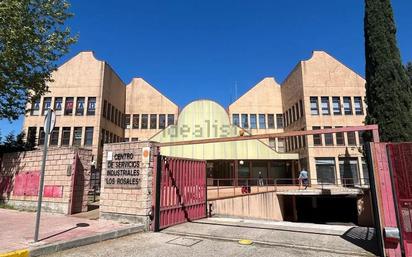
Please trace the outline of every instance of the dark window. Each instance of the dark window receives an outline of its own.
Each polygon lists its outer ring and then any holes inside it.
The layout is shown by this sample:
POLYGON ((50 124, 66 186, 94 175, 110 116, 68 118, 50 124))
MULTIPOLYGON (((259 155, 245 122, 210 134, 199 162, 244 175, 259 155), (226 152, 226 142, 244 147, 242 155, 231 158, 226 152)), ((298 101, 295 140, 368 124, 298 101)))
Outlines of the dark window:
POLYGON ((285 126, 287 127, 289 124, 289 118, 288 111, 286 111, 284 115, 285 117, 285 126))
POLYGON ((330 115, 330 114, 329 97, 321 97, 322 113, 322 115, 330 115))
POLYGON ((299 100, 299 106, 300 116, 301 118, 304 114, 304 112, 303 101, 301 100, 299 100))
POLYGON ((68 145, 70 144, 70 140, 71 128, 69 127, 63 127, 62 130, 62 132, 61 145, 68 145))
POLYGON ((39 115, 40 105, 40 99, 35 100, 32 104, 31 113, 31 115, 39 115))
MULTIPOLYGON (((132 122, 133 120, 132 128, 135 129, 139 129, 139 119, 140 115, 138 114, 133 114, 132 122)), ((129 118, 130 120, 130 117, 129 118)))
POLYGON ((168 114, 167 117, 167 126, 174 125, 174 114, 168 114))
POLYGON ((241 114, 241 120, 242 118, 241 123, 242 121, 241 125, 243 125, 240 127, 245 128, 249 128, 248 115, 249 114, 241 114))
POLYGON ((363 109, 362 98, 360 97, 354 97, 354 101, 355 113, 357 115, 362 115, 364 114, 363 109))
POLYGON ((259 128, 262 129, 266 129, 266 118, 265 114, 259 114, 259 128))
POLYGON ((311 114, 312 115, 319 115, 318 98, 319 97, 312 97, 314 96, 310 97, 311 114))
POLYGON ((105 143, 110 143, 110 135, 109 131, 106 130, 105 133, 105 143))
POLYGON ((347 115, 352 115, 352 108, 351 97, 343 97, 344 114, 347 115))
POLYGON ((296 115, 296 119, 297 121, 300 117, 300 115, 298 103, 295 104, 296 115))
POLYGON ((85 98, 83 97, 78 97, 77 99, 76 110, 75 115, 80 116, 84 115, 85 98))
POLYGON ((85 138, 84 145, 85 145, 89 146, 93 144, 93 127, 86 127, 85 130, 85 138))
POLYGON ((252 129, 256 129, 257 127, 257 122, 256 118, 257 120, 256 114, 250 114, 250 128, 252 129))
POLYGON ((150 129, 157 129, 157 114, 150 114, 150 129))
POLYGON ((268 123, 268 128, 271 129, 275 128, 275 125, 274 114, 269 114, 267 115, 268 123))
POLYGON ((317 176, 318 183, 331 184, 335 184, 335 159, 333 158, 315 158, 315 160, 317 176))
POLYGON ((33 145, 34 146, 36 142, 36 136, 37 138, 36 132, 37 134, 37 128, 35 127, 30 127, 28 128, 27 137, 27 142, 33 145))
POLYGON ((124 118, 125 122, 125 128, 130 128, 130 114, 125 114, 125 120, 124 118))
POLYGON ((54 127, 51 133, 50 140, 50 145, 58 145, 59 133, 59 127, 54 127))
POLYGON ((45 137, 45 132, 43 127, 40 127, 39 136, 38 146, 39 145, 44 145, 45 137))
POLYGON ((141 129, 147 129, 148 127, 148 114, 142 114, 141 129))
POLYGON ((119 112, 118 112, 117 108, 115 108, 114 123, 117 124, 118 124, 118 116, 119 112))
POLYGON ((232 114, 232 121, 234 125, 239 126, 240 125, 239 118, 239 114, 232 114))
POLYGON ((115 121, 115 108, 112 104, 111 109, 111 114, 110 121, 114 123, 115 121))
POLYGON ((138 141, 138 138, 136 137, 134 137, 130 140, 133 142, 138 141))
MULTIPOLYGON (((342 132, 337 132, 336 135, 336 144, 340 146, 345 145, 344 133, 342 132)), ((338 126, 335 128, 340 128, 342 127, 338 127, 338 126)))
POLYGON ((56 115, 62 115, 63 100, 62 97, 57 97, 55 98, 54 107, 54 111, 56 115))
POLYGON ((96 98, 94 97, 89 97, 88 100, 87 115, 95 115, 96 105, 96 98))
POLYGON ((49 108, 50 109, 51 107, 51 97, 44 97, 43 102, 43 115, 46 115, 49 108))
POLYGON ((106 137, 105 131, 103 128, 101 131, 101 136, 100 143, 102 147, 105 142, 105 135, 106 137))
POLYGON ((359 183, 359 175, 358 177, 359 171, 358 166, 358 162, 357 158, 352 158, 347 157, 343 158, 339 158, 339 166, 341 179, 341 183, 346 186, 351 186, 358 185, 359 183))
POLYGON ((340 97, 332 97, 333 107, 333 114, 336 115, 341 115, 341 104, 340 97))
MULTIPOLYGON (((325 145, 327 146, 331 146, 334 145, 333 138, 333 133, 328 133, 324 134, 325 145)), ((327 126, 325 126, 324 129, 329 129, 333 127, 327 126)))
POLYGON ((283 127, 283 115, 281 114, 276 114, 276 119, 277 127, 278 129, 282 129, 283 127))
POLYGON ((81 145, 82 137, 82 128, 80 127, 76 127, 74 128, 73 141, 73 145, 75 146, 79 146, 81 145))
POLYGON ((347 132, 347 135, 348 145, 356 145, 356 133, 353 131, 349 131, 351 132, 347 132))
POLYGON ((292 111, 290 108, 288 111, 288 125, 292 124, 293 120, 292 119, 292 111))
POLYGON ((164 114, 159 114, 159 129, 164 129, 166 126, 166 115, 164 114))
POLYGON ((103 117, 107 118, 105 117, 107 117, 107 102, 108 101, 104 100, 103 111, 103 117))
POLYGON ((73 111, 74 99, 73 97, 67 97, 65 101, 65 108, 64 115, 72 115, 73 111))
POLYGON ((364 143, 364 133, 366 132, 362 131, 358 131, 358 135, 359 145, 363 145, 364 143))
POLYGON ((295 106, 292 106, 292 112, 291 117, 292 115, 291 122, 294 122, 296 119, 296 115, 295 106))
MULTIPOLYGON (((322 146, 322 135, 320 134, 315 134, 317 135, 313 135, 313 140, 314 146, 322 146)), ((319 130, 320 128, 319 126, 315 126, 311 128, 314 130, 319 130)))

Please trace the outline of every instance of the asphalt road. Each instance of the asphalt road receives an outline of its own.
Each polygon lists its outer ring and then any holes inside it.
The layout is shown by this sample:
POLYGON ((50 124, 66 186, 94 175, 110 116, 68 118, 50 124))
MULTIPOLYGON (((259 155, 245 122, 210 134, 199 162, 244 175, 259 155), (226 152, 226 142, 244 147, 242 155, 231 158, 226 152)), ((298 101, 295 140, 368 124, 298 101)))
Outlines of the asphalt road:
POLYGON ((239 257, 258 256, 278 257, 301 256, 309 257, 313 256, 320 257, 342 257, 347 255, 336 254, 332 253, 297 249, 286 247, 280 247, 260 245, 255 244, 249 245, 241 245, 236 242, 216 240, 192 237, 171 235, 171 234, 147 232, 133 235, 86 246, 75 248, 49 255, 47 257, 58 257, 62 256, 75 257, 96 257, 101 256, 107 257, 124 256, 133 257, 137 256, 152 257, 158 256, 179 257, 186 257, 193 256, 197 257, 216 256, 235 256, 239 257))

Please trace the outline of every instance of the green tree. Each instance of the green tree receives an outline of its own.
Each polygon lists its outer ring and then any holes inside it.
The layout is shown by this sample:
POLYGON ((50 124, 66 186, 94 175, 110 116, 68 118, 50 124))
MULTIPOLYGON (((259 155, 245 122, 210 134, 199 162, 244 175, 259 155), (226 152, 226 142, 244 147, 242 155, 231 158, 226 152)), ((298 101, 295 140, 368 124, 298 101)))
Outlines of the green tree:
POLYGON ((22 132, 16 136, 11 132, 4 138, 4 140, 0 144, 0 154, 9 152, 26 151, 33 150, 34 148, 34 142, 32 138, 31 138, 26 141, 24 141, 25 134, 26 133, 22 132))
POLYGON ((409 75, 410 82, 412 85, 412 62, 408 62, 405 67, 408 77, 409 75))
POLYGON ((24 114, 26 110, 26 104, 33 101, 48 90, 47 83, 52 81, 51 74, 57 68, 56 61, 69 51, 69 46, 77 41, 77 36, 71 36, 69 27, 64 25, 65 21, 73 15, 68 11, 69 6, 68 2, 64 0, 0 0, 0 119, 5 118, 12 120, 17 119, 19 115, 24 114))
POLYGON ((399 50, 397 46, 396 37, 396 29, 390 0, 365 0, 364 32, 365 36, 366 72, 366 99, 368 110, 366 120, 366 124, 378 124, 380 129, 381 141, 407 141, 412 140, 412 131, 411 92, 409 79, 402 64, 399 50))

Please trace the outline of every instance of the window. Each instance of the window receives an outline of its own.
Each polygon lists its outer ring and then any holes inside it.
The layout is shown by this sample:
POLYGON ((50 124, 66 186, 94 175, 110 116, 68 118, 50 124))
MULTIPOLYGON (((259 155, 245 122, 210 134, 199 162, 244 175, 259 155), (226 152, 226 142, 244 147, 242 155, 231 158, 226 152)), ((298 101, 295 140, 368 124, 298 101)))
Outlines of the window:
POLYGON ((300 116, 301 118, 304 114, 303 105, 303 101, 301 100, 299 100, 299 106, 300 116))
POLYGON ((233 125, 239 126, 240 125, 239 120, 239 114, 232 114, 232 119, 233 125))
POLYGON ((296 119, 297 121, 300 117, 300 113, 299 110, 298 103, 295 104, 296 114, 296 119))
POLYGON ((269 145, 271 148, 275 148, 276 146, 276 138, 269 138, 269 145))
POLYGON ((344 114, 347 115, 352 115, 352 109, 351 98, 349 97, 343 97, 344 114))
POLYGON ((256 114, 250 114, 250 128, 252 129, 256 129, 257 127, 257 125, 256 114))
POLYGON ((330 114, 329 97, 321 97, 322 113, 322 115, 330 115, 330 114))
POLYGON ((74 98, 72 97, 67 97, 65 103, 65 108, 64 115, 70 116, 71 114, 72 116, 73 110, 74 98))
MULTIPOLYGON (((332 146, 334 145, 333 138, 333 134, 331 133, 326 133, 328 134, 324 134, 325 144, 327 146, 332 146)), ((328 129, 333 128, 329 126, 325 126, 324 129, 328 129)))
POLYGON ((172 125, 174 125, 174 114, 168 114, 167 117, 167 126, 172 125))
POLYGON ((292 117, 292 111, 290 108, 288 111, 288 125, 289 125, 293 122, 292 117))
MULTIPOLYGON (((132 128, 135 129, 139 129, 139 124, 140 120, 139 122, 140 115, 138 114, 133 114, 132 117, 132 128)), ((130 114, 129 116, 129 124, 130 122, 130 114)))
POLYGON ((111 112, 110 121, 114 123, 115 121, 115 108, 112 104, 111 108, 111 112))
MULTIPOLYGON (((345 145, 344 133, 342 132, 337 132, 336 135, 336 144, 340 146, 345 145)), ((342 127, 338 127, 338 126, 335 128, 340 128, 342 127)))
POLYGON ((31 113, 31 115, 39 115, 40 105, 40 99, 35 100, 32 104, 31 113))
POLYGON ((354 101, 355 113, 357 115, 363 115, 364 113, 363 114, 363 109, 362 98, 360 97, 354 97, 354 101))
POLYGON ((266 118, 265 114, 259 114, 259 129, 266 129, 266 118))
POLYGON ((148 114, 142 114, 141 129, 148 129, 148 114))
POLYGON ((248 128, 249 127, 248 118, 248 114, 242 114, 241 117, 242 120, 240 121, 242 122, 241 124, 242 126, 240 127, 244 128, 248 128))
POLYGON ((62 132, 61 145, 64 146, 64 145, 66 146, 70 144, 70 140, 71 128, 69 127, 63 127, 62 132))
POLYGON ((287 127, 289 124, 288 111, 286 111, 284 115, 285 119, 284 117, 285 121, 285 126, 287 127))
POLYGON ((358 131, 357 133, 358 135, 359 145, 363 145, 364 143, 364 141, 365 131, 358 131))
POLYGON ((363 174, 363 178, 365 178, 360 182, 364 185, 368 185, 369 183, 369 175, 368 166, 365 160, 365 158, 361 158, 363 174))
POLYGON ((286 152, 285 145, 285 138, 278 138, 278 140, 277 144, 278 148, 277 151, 282 153, 286 152))
POLYGON ((50 109, 51 107, 51 97, 44 97, 43 102, 43 115, 46 115, 49 108, 50 109))
POLYGON ((105 117, 107 117, 107 102, 108 101, 104 100, 103 111, 103 117, 107 118, 105 117))
POLYGON ((95 115, 96 105, 96 98, 94 97, 89 97, 88 100, 87 111, 87 115, 95 115))
POLYGON ((54 105, 54 109, 55 115, 62 115, 62 104, 63 106, 62 101, 63 101, 62 97, 56 97, 55 100, 54 105))
POLYGON ((45 137, 45 132, 43 127, 40 127, 39 135, 39 139, 38 144, 40 145, 44 145, 45 137))
POLYGON ((125 114, 125 119, 124 120, 125 124, 125 128, 130 128, 130 114, 125 114))
POLYGON ((50 144, 51 146, 55 146, 58 145, 59 133, 59 127, 54 127, 51 133, 50 140, 50 144))
POLYGON ((336 179, 335 178, 335 159, 333 158, 315 158, 315 160, 317 176, 318 183, 323 184, 335 184, 336 179))
MULTIPOLYGON (((314 146, 322 146, 322 135, 320 134, 315 134, 317 135, 313 135, 313 142, 314 146)), ((320 128, 319 126, 316 126, 312 127, 312 130, 319 130, 320 128)))
POLYGON ((82 128, 80 127, 75 127, 74 130, 73 141, 73 145, 75 146, 79 146, 81 145, 82 137, 82 128))
POLYGON ((268 128, 271 129, 275 128, 274 114, 269 114, 267 115, 268 123, 268 128))
POLYGON ((136 137, 134 137, 130 140, 133 142, 139 141, 138 140, 138 138, 136 137))
POLYGON ((29 127, 28 130, 27 135, 27 139, 26 141, 30 144, 34 146, 36 142, 36 136, 37 138, 36 132, 37 134, 37 128, 35 127, 29 127))
POLYGON ((349 131, 351 132, 347 132, 348 145, 356 145, 356 133, 353 131, 349 131))
POLYGON ((358 163, 357 158, 350 158, 344 157, 346 158, 339 158, 339 166, 341 179, 341 183, 345 186, 351 186, 358 185, 359 183, 359 178, 358 174, 359 172, 358 167, 358 163))
POLYGON ((84 97, 78 97, 77 100, 76 109, 76 113, 74 114, 78 116, 82 116, 84 115, 84 111, 85 99, 84 97))
POLYGON ((106 130, 105 133, 105 143, 110 143, 110 135, 109 131, 106 130))
POLYGON ((150 129, 157 129, 157 115, 155 114, 150 114, 150 129))
POLYGON ((119 122, 120 112, 116 107, 115 109, 115 121, 114 121, 116 125, 120 126, 119 125, 120 123, 119 122))
POLYGON ((89 146, 91 146, 93 143, 93 127, 86 127, 85 130, 85 138, 84 145, 89 146))
POLYGON ((332 97, 333 107, 333 114, 336 115, 341 115, 341 106, 340 97, 332 97))
POLYGON ((292 107, 292 112, 291 117, 292 115, 291 122, 294 122, 296 119, 295 115, 296 117, 295 106, 292 107))
POLYGON ((319 115, 318 102, 318 97, 310 97, 311 114, 312 115, 319 115))
POLYGON ((159 114, 159 129, 164 129, 166 126, 166 115, 164 114, 159 114))
POLYGON ((276 119, 277 127, 278 129, 282 129, 283 127, 283 115, 281 114, 276 114, 276 119))

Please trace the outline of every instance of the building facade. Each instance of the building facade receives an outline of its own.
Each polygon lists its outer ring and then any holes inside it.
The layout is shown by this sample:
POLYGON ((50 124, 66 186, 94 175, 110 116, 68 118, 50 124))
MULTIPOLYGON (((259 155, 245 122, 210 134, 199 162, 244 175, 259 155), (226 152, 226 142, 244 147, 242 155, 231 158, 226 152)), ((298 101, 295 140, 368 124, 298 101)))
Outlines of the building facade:
MULTIPOLYGON (((54 82, 49 84, 49 92, 33 103, 28 105, 28 111, 24 121, 24 130, 28 136, 34 135, 39 146, 44 145, 44 131, 43 124, 45 111, 51 107, 56 113, 56 124, 49 142, 50 146, 77 146, 91 149, 98 168, 102 159, 102 147, 104 143, 131 141, 156 140, 162 132, 174 126, 179 114, 179 107, 142 78, 135 78, 127 86, 107 63, 96 59, 92 52, 81 52, 63 65, 53 75, 54 82)), ((365 114, 365 80, 347 67, 325 52, 315 51, 309 60, 299 62, 282 84, 277 83, 274 78, 265 78, 225 109, 230 125, 250 135, 270 133, 363 125, 365 114)), ((367 174, 360 149, 362 136, 353 132, 337 134, 283 138, 269 138, 260 142, 280 156, 291 154, 298 157, 292 160, 293 171, 292 178, 296 178, 300 169, 308 169, 312 183, 344 184, 348 183, 361 185, 367 183, 367 174)))

